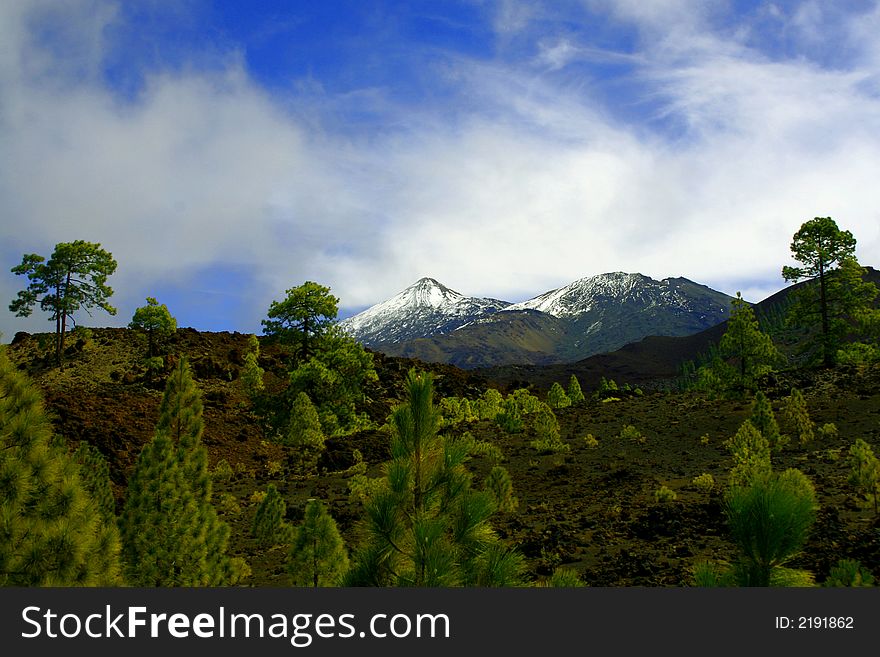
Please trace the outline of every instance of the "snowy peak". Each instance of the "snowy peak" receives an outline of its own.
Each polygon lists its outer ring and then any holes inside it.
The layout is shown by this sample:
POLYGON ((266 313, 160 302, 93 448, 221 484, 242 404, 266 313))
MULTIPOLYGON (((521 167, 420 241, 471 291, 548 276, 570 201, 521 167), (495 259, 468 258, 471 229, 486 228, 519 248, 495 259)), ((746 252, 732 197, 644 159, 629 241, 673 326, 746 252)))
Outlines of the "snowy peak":
POLYGON ((488 314, 494 313, 508 306, 508 302, 492 299, 467 297, 429 277, 423 277, 392 298, 371 307, 361 313, 340 322, 341 327, 367 346, 385 343, 395 343, 427 336, 447 333, 488 314))
POLYGON ((535 309, 559 317, 570 317, 583 314, 610 304, 634 304, 648 307, 661 306, 688 309, 691 288, 702 287, 683 278, 658 280, 636 273, 612 272, 580 279, 568 285, 545 293, 527 301, 511 305, 507 310, 535 309))
POLYGON ((388 302, 396 301, 398 306, 422 306, 434 308, 441 308, 458 305, 466 298, 459 293, 443 285, 433 278, 423 277, 388 302))

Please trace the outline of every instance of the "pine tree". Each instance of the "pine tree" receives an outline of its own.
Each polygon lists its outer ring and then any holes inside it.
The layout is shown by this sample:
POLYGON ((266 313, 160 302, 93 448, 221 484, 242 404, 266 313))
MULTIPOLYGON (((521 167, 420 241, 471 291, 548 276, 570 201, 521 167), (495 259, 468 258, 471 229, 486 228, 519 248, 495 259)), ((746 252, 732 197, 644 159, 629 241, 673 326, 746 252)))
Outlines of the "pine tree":
POLYGON ((319 500, 311 499, 306 506, 303 522, 296 528, 292 545, 288 558, 288 571, 292 577, 294 586, 325 587, 339 586, 348 570, 349 564, 348 554, 338 530, 336 523, 319 500))
POLYGON ((203 425, 200 393, 194 383, 187 360, 182 358, 166 385, 154 438, 144 446, 130 480, 121 521, 124 551, 130 584, 144 586, 207 586, 231 583, 232 567, 226 552, 230 528, 219 519, 211 502, 212 488, 205 447, 201 444, 203 425))
POLYGON ((551 409, 547 404, 541 403, 541 407, 534 413, 530 416, 532 428, 536 438, 531 442, 531 446, 543 453, 548 453, 565 451, 569 451, 570 447, 561 440, 559 423, 555 415, 551 409))
POLYGON ((324 437, 317 411, 306 393, 299 393, 293 405, 290 417, 290 423, 286 440, 284 444, 291 448, 290 461, 294 470, 302 474, 310 474, 315 472, 318 461, 324 449, 324 437))
POLYGON ((485 481, 485 489, 492 494, 498 510, 504 512, 514 512, 518 506, 518 499, 514 496, 512 483, 508 470, 502 466, 496 465, 491 470, 485 481))
POLYGON ((252 334, 248 340, 248 350, 244 356, 244 366, 242 370, 240 378, 245 392, 252 401, 264 390, 264 380, 263 382, 264 370, 259 365, 260 347, 259 342, 256 336, 252 334))
POLYGON ((810 418, 805 400, 802 393, 798 389, 793 388, 790 396, 786 398, 783 410, 783 415, 788 427, 799 441, 801 445, 806 445, 814 439, 814 424, 810 418))
POLYGON ((763 392, 758 391, 755 396, 750 421, 768 442, 771 449, 778 450, 782 448, 788 441, 788 437, 781 434, 777 423, 769 400, 763 392))
POLYGON ((579 381, 573 373, 570 377, 569 383, 567 391, 567 395, 573 405, 578 404, 584 401, 585 397, 582 391, 579 381))
POLYGON ((790 469, 778 475, 770 475, 754 480, 743 486, 734 486, 729 489, 725 501, 725 511, 734 543, 740 548, 741 559, 734 567, 735 581, 741 586, 769 586, 779 582, 784 566, 801 548, 815 519, 817 506, 814 487, 800 470, 790 469))
POLYGON ((761 331, 753 310, 738 292, 731 305, 731 313, 726 333, 722 336, 719 346, 723 365, 723 372, 718 373, 719 377, 726 382, 729 389, 734 389, 742 393, 756 389, 758 379, 772 371, 773 367, 783 359, 769 336, 761 331))
POLYGON ((354 565, 345 580, 348 585, 371 586, 495 586, 516 584, 521 578, 522 559, 502 545, 487 519, 496 510, 491 494, 471 489, 471 476, 464 467, 472 442, 449 440, 438 435, 439 413, 434 406, 432 375, 411 370, 407 379, 407 401, 392 413, 392 461, 386 465, 386 484, 366 500, 365 542, 357 552, 354 565))
POLYGON ((286 505, 275 485, 270 483, 267 488, 265 496, 257 509, 251 531, 252 535, 257 539, 259 545, 265 548, 284 543, 289 539, 289 532, 284 520, 286 513, 286 505))
POLYGON ((849 451, 850 456, 849 461, 851 468, 848 482, 869 501, 873 502, 874 514, 878 513, 878 498, 880 498, 880 462, 867 442, 858 438, 849 451))
POLYGON ((170 313, 166 305, 160 304, 154 297, 146 297, 147 305, 137 308, 130 323, 128 328, 146 330, 148 338, 148 358, 155 357, 156 342, 164 336, 174 333, 177 327, 176 319, 170 313))
POLYGON ((107 278, 115 272, 117 264, 110 253, 101 248, 100 244, 77 240, 69 243, 58 243, 48 260, 37 254, 27 254, 23 256, 22 263, 11 270, 14 274, 27 276, 29 283, 28 287, 18 293, 17 298, 10 303, 9 310, 22 317, 30 316, 35 304, 39 303, 41 310, 51 313, 50 320, 55 322, 56 363, 62 368, 67 322, 78 310, 99 307, 114 316, 117 310, 107 301, 114 291, 107 284, 107 278))
POLYGON ((572 402, 562 387, 558 382, 554 382, 549 390, 547 403, 552 408, 557 409, 570 406, 572 402))
POLYGON ((789 311, 789 321, 794 324, 819 329, 815 339, 823 364, 827 367, 834 365, 841 342, 850 327, 850 323, 861 310, 868 308, 878 292, 877 287, 862 280, 863 269, 855 259, 856 240, 850 231, 840 230, 832 217, 817 217, 804 223, 793 237, 791 248, 793 256, 803 267, 783 266, 782 275, 788 281, 811 279, 794 294, 794 302, 789 311))
POLYGON ((110 478, 109 464, 101 452, 95 447, 82 441, 73 454, 73 459, 80 467, 80 475, 84 485, 105 522, 116 526, 117 521, 115 513, 115 499, 113 495, 110 478))
POLYGON ((40 392, 8 360, 4 348, 0 347, 0 586, 105 586, 119 584, 119 541, 115 523, 106 519, 90 495, 83 481, 81 468, 62 447, 52 445, 52 428, 46 416, 40 392))
POLYGON ((770 445, 761 432, 747 419, 741 426, 733 438, 725 442, 725 446, 730 450, 735 464, 730 473, 729 482, 731 486, 749 486, 752 482, 768 477, 771 471, 770 454, 770 445))

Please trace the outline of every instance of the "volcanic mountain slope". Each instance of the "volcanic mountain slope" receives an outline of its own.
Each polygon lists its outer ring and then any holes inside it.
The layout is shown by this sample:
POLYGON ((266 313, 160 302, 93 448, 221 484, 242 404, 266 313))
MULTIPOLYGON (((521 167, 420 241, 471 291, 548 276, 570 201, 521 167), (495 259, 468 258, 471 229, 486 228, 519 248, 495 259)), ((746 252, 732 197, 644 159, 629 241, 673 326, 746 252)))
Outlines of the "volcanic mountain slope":
POLYGON ((727 319, 731 297, 683 278, 669 278, 659 281, 640 274, 615 272, 581 279, 561 288, 547 292, 527 301, 510 305, 502 310, 479 317, 452 332, 441 335, 428 334, 416 340, 374 343, 372 347, 391 355, 412 357, 426 361, 443 362, 467 368, 514 364, 543 365, 576 361, 591 355, 612 351, 649 335, 676 336, 693 334, 727 319))
MULTIPOLYGON (((515 386, 527 382, 540 388, 548 388, 554 382, 566 382, 572 373, 577 376, 581 385, 594 388, 602 377, 652 388, 665 387, 673 384, 679 375, 681 365, 687 361, 698 361, 713 345, 717 345, 727 329, 727 320, 696 333, 679 336, 650 335, 641 340, 629 343, 616 350, 593 355, 575 362, 545 364, 524 362, 481 368, 477 372, 502 385, 515 386)), ((784 314, 791 301, 790 293, 808 283, 802 282, 783 289, 753 306, 756 315, 765 331, 774 323, 779 334, 773 336, 778 346, 791 357, 796 357, 797 347, 785 343, 799 339, 798 331, 784 328, 784 314)), ((880 271, 866 266, 864 279, 880 287, 880 271)), ((880 305, 880 296, 875 301, 875 306, 880 305)))
POLYGON ((434 279, 426 276, 390 299, 373 306, 359 314, 341 321, 340 326, 368 347, 380 344, 393 344, 424 337, 448 333, 479 318, 496 312, 510 305, 508 302, 495 299, 467 297, 443 285, 434 279))

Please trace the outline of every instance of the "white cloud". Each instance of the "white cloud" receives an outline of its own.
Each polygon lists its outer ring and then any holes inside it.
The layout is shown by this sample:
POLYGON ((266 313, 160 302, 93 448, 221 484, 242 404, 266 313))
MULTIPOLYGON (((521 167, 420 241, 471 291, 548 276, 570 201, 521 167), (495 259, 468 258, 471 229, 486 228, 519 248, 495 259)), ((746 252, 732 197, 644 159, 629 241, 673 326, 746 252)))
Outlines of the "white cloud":
MULTIPOLYGON (((0 240, 10 253, 49 252, 55 242, 79 239, 101 242, 121 263, 113 282, 123 324, 156 281, 191 287, 193 273, 224 262, 249 271, 247 288, 231 289, 252 316, 229 319, 229 328, 256 327, 270 301, 304 279, 329 284, 346 308, 382 301, 422 275, 432 275, 461 292, 519 300, 580 277, 614 270, 637 271, 657 277, 682 276, 749 298, 780 289, 791 236, 807 218, 831 215, 857 236, 862 262, 880 265, 878 169, 880 165, 880 101, 873 86, 880 62, 870 56, 872 35, 846 24, 862 58, 847 70, 829 71, 810 61, 772 59, 709 27, 719 4, 669 2, 587 3, 642 29, 641 51, 626 57, 637 68, 638 102, 655 109, 654 124, 679 126, 678 137, 625 121, 587 85, 576 85, 563 70, 573 60, 595 55, 595 48, 571 35, 536 40, 537 60, 481 62, 450 56, 445 81, 457 94, 447 107, 396 107, 381 90, 355 90, 344 97, 330 97, 318 81, 302 95, 279 98, 257 86, 233 52, 208 71, 196 68, 153 74, 136 100, 120 101, 91 75, 74 85, 53 54, 34 42, 22 18, 30 5, 4 3, 0 20, 0 218, 0 240), (363 102, 387 118, 385 131, 365 134, 325 119, 363 102)), ((100 19, 69 23, 68 65, 91 71, 102 46, 101 23, 119 19, 107 2, 100 19)), ((521 5, 500 5, 496 28, 526 39, 531 19, 521 5)), ((9 317, 5 302, 21 282, 7 274, 1 285, 0 328, 8 337, 27 324, 9 317)))

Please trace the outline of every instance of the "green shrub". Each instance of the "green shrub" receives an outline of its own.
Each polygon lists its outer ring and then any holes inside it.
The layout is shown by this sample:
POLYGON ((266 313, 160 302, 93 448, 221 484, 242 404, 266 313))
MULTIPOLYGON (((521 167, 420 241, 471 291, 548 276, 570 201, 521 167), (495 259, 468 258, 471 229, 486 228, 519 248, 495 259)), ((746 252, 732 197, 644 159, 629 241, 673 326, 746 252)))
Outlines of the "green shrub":
POLYGON ((226 459, 221 459, 216 465, 212 473, 212 477, 214 481, 230 481, 234 476, 234 471, 226 459))
POLYGON ((570 446, 561 440, 559 429, 559 425, 554 413, 546 404, 542 404, 541 409, 532 415, 532 424, 536 437, 530 445, 541 453, 547 453, 566 452, 570 450, 570 446))
POLYGON ((858 438, 849 451, 850 456, 849 461, 851 468, 848 482, 855 487, 858 494, 863 495, 868 501, 873 503, 874 513, 878 513, 878 497, 880 497, 880 463, 867 442, 858 438))
POLYGON ((646 441, 646 439, 638 429, 632 425, 625 425, 621 430, 619 436, 620 440, 626 440, 636 442, 643 445, 646 441))
POLYGON ((599 442, 590 432, 584 439, 586 447, 591 448, 598 448, 599 442))
POLYGON ((817 428, 818 437, 823 440, 831 440, 837 438, 838 434, 838 429, 834 423, 827 423, 817 428))
POLYGON ((735 569, 737 582, 742 586, 770 586, 773 582, 774 571, 778 570, 798 552, 805 542, 816 515, 815 493, 812 485, 802 472, 795 470, 788 470, 779 476, 768 476, 754 480, 748 485, 731 487, 728 491, 725 502, 725 511, 732 538, 740 550, 741 558, 735 569))
POLYGON ((274 484, 269 484, 265 495, 257 509, 251 529, 251 533, 261 547, 269 547, 287 542, 289 538, 289 530, 284 520, 286 512, 286 504, 274 484))
POLYGON ((794 437, 798 439, 801 445, 806 445, 814 439, 814 425, 810 418, 805 400, 802 394, 798 389, 794 388, 790 396, 786 398, 783 411, 786 423, 794 437))
POLYGON ((492 469, 486 479, 484 484, 485 490, 491 494, 499 511, 504 512, 514 512, 518 506, 518 500, 513 494, 513 486, 509 473, 504 467, 496 465, 492 469))
POLYGON ((715 486, 715 481, 713 475, 709 473, 704 473, 693 478, 692 482, 698 489, 706 493, 711 493, 715 486))
POLYGON ((859 561, 850 559, 841 559, 832 567, 828 576, 824 583, 825 587, 872 587, 875 583, 875 579, 873 575, 867 568, 863 567, 859 561))
POLYGON ((659 503, 665 503, 673 501, 677 499, 677 493, 665 485, 662 485, 654 491, 655 501, 659 503))
POLYGON ((729 481, 731 486, 747 486, 756 480, 766 477, 771 471, 769 444, 762 434, 754 427, 750 420, 746 420, 734 436, 725 443, 733 458, 734 465, 731 471, 729 481))
POLYGON ((579 588, 587 586, 576 572, 569 568, 561 567, 557 567, 553 572, 550 578, 540 586, 555 588, 579 588))
POLYGON ((557 409, 570 406, 572 402, 562 387, 558 382, 554 382, 549 391, 547 401, 548 405, 553 409, 557 409))
POLYGON ((755 428, 758 430, 767 441, 771 449, 775 451, 783 448, 788 442, 788 437, 781 434, 771 406, 770 402, 763 392, 759 391, 755 394, 755 400, 753 404, 750 420, 755 428))
POLYGON ((567 391, 567 395, 573 405, 579 404, 585 400, 580 384, 576 376, 573 373, 570 377, 567 391))

